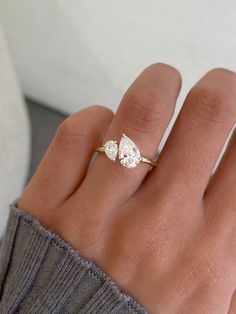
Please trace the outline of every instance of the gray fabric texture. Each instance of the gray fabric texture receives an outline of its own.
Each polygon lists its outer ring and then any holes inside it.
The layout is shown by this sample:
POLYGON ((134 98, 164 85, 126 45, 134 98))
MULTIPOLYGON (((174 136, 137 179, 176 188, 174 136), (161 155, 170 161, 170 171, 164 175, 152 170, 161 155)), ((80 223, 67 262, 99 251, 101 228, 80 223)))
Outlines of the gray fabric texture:
POLYGON ((10 209, 8 222, 5 234, 0 249, 0 314, 20 313, 41 313, 45 314, 50 313, 79 313, 83 314, 88 313, 103 313, 120 314, 128 313, 132 314, 137 313, 146 313, 148 312, 131 297, 121 292, 113 281, 93 264, 83 258, 67 243, 58 236, 49 230, 45 229, 35 218, 17 208, 13 205, 10 209))

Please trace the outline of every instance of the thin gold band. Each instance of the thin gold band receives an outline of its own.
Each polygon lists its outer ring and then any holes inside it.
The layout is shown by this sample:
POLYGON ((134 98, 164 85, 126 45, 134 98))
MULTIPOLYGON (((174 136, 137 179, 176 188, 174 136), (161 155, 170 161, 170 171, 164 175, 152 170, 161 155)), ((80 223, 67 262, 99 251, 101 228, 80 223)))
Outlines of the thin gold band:
MULTIPOLYGON (((157 164, 155 160, 152 160, 145 157, 141 156, 140 161, 151 165, 154 166, 158 165, 157 164)), ((100 147, 96 148, 95 147, 95 151, 103 153, 105 153, 105 147, 103 146, 100 147)))

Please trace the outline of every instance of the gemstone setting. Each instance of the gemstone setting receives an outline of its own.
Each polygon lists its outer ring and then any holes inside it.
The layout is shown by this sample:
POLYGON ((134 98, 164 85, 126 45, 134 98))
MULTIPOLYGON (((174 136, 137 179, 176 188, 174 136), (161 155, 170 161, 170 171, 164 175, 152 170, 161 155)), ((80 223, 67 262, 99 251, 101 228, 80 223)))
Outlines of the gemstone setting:
POLYGON ((110 140, 108 141, 104 144, 104 149, 106 150, 104 150, 106 155, 110 160, 115 161, 118 154, 118 146, 116 141, 110 140))
POLYGON ((140 163, 141 159, 141 155, 139 150, 135 143, 127 136, 124 134, 122 134, 122 137, 119 146, 119 159, 122 166, 129 168, 133 168, 137 166, 140 163))

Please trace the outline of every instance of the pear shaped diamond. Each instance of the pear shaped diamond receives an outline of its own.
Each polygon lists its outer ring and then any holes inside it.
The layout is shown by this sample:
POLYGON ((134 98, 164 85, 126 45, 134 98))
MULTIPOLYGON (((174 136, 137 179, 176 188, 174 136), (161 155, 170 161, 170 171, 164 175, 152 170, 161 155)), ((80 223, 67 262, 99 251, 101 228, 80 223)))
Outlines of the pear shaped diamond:
POLYGON ((118 146, 116 141, 110 140, 108 141, 104 144, 105 152, 106 155, 110 160, 115 161, 118 153, 118 146))
POLYGON ((141 159, 141 155, 138 148, 134 142, 127 136, 124 134, 123 133, 119 146, 119 157, 121 165, 127 167, 127 168, 131 168, 136 167, 139 163, 141 159))

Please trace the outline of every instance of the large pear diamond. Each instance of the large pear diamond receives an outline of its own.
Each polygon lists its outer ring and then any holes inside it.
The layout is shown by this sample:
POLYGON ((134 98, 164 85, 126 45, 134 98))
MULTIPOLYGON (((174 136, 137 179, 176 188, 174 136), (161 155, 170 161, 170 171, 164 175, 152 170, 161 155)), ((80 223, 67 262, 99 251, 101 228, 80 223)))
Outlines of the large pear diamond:
POLYGON ((110 160, 115 161, 118 153, 118 146, 116 141, 110 140, 108 141, 104 144, 105 152, 105 153, 110 160))
POLYGON ((127 168, 131 168, 135 167, 139 164, 141 157, 139 150, 135 143, 127 136, 124 134, 123 133, 119 146, 119 157, 121 165, 127 167, 127 168))

